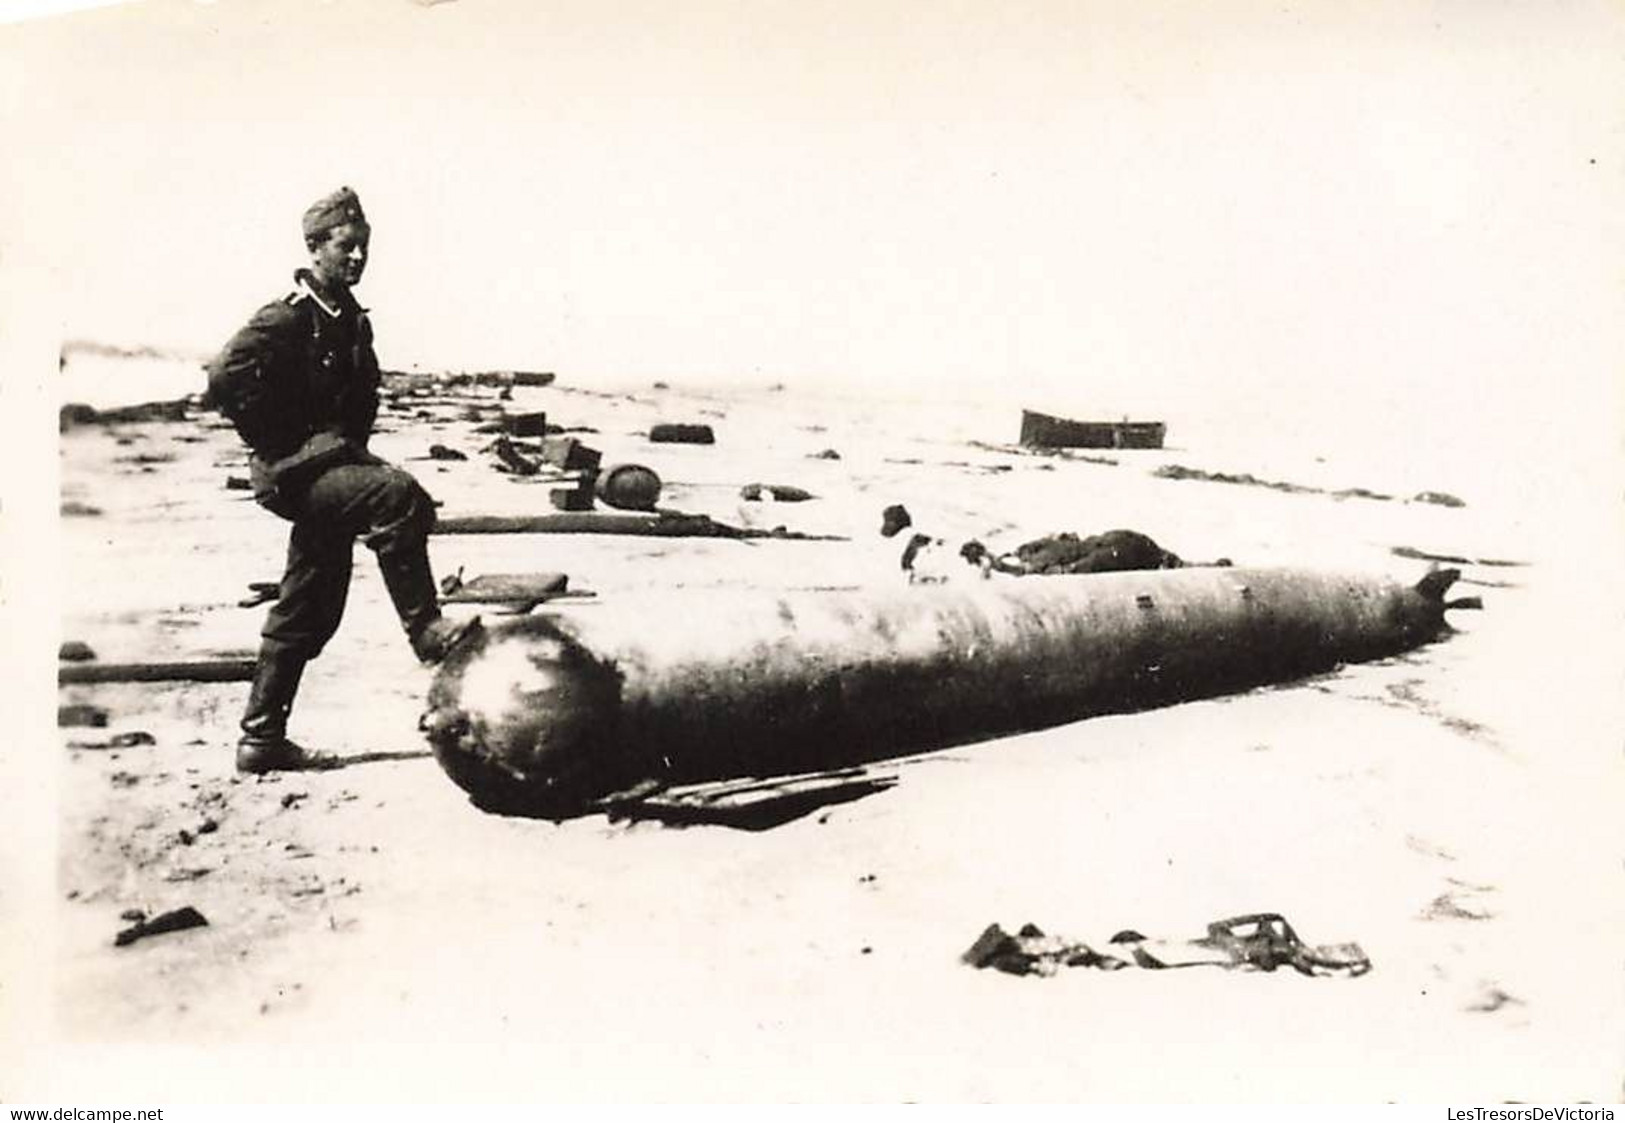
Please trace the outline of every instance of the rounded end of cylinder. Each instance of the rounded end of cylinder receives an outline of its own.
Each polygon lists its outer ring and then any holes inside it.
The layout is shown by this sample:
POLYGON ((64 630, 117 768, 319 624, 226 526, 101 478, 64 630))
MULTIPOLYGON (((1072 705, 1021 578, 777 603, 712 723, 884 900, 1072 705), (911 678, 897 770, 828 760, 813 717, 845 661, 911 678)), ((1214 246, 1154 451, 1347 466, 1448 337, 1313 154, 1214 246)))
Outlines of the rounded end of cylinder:
POLYGON ((613 667, 601 662, 548 617, 529 617, 491 629, 456 651, 439 669, 429 691, 428 708, 419 723, 445 773, 483 808, 521 814, 570 814, 616 786, 618 779, 612 750, 620 703, 621 677, 613 667))

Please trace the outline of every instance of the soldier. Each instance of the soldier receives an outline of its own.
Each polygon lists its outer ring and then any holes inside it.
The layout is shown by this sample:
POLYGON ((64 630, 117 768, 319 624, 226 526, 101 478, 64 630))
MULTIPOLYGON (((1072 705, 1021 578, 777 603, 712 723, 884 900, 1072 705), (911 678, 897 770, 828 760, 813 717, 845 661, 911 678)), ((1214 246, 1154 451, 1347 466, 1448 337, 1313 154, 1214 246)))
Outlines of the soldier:
POLYGON ((307 751, 286 738, 287 719, 304 667, 321 652, 341 622, 351 576, 353 542, 358 538, 375 552, 387 590, 413 649, 423 663, 434 663, 479 626, 478 618, 457 624, 441 617, 425 541, 435 519, 433 501, 411 475, 371 454, 367 448, 378 407, 379 372, 369 320, 351 292, 367 263, 370 231, 356 194, 347 186, 313 204, 302 217, 310 267, 296 271, 293 291, 260 308, 209 367, 209 394, 248 445, 255 498, 264 507, 292 523, 280 597, 268 613, 236 756, 237 770, 249 773, 331 767, 334 758, 307 751))

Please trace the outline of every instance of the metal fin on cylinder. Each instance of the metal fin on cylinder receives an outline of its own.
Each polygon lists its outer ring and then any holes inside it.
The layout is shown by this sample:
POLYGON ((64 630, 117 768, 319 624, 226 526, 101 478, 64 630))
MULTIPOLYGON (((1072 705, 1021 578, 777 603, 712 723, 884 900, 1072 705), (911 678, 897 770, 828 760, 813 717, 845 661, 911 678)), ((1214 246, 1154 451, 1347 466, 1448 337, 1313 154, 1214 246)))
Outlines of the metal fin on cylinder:
POLYGON ((1416 592, 1433 601, 1442 601, 1444 595, 1461 576, 1461 570, 1454 568, 1443 568, 1430 571, 1419 580, 1415 586, 1416 592))

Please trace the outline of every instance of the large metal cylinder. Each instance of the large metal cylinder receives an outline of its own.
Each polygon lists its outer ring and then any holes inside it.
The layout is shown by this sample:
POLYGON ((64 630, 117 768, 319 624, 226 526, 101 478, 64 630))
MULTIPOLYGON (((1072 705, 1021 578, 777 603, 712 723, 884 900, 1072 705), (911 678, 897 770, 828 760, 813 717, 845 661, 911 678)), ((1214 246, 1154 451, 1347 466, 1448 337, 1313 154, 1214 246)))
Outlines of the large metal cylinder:
POLYGON ((690 780, 835 767, 1274 682, 1406 650, 1445 631, 1443 595, 1455 574, 1432 573, 1415 587, 1366 576, 1283 570, 1210 568, 1019 579, 859 593, 673 593, 518 619, 455 651, 435 676, 423 725, 441 764, 453 779, 488 807, 570 808, 643 778, 690 780))

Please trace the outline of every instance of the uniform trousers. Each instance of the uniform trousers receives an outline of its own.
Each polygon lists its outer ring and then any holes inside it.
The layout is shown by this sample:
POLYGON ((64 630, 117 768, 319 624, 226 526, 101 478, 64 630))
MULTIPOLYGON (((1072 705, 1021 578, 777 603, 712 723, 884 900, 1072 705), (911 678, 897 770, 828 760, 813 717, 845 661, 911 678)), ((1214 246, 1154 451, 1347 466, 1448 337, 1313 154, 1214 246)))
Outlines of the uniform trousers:
POLYGON ((427 558, 427 537, 435 522, 434 501, 409 473, 371 457, 368 462, 330 466, 300 488, 277 494, 277 513, 291 521, 286 567, 276 603, 270 609, 261 633, 266 644, 313 660, 336 632, 344 612, 352 571, 353 543, 358 539, 377 554, 381 565, 392 559, 427 558))

